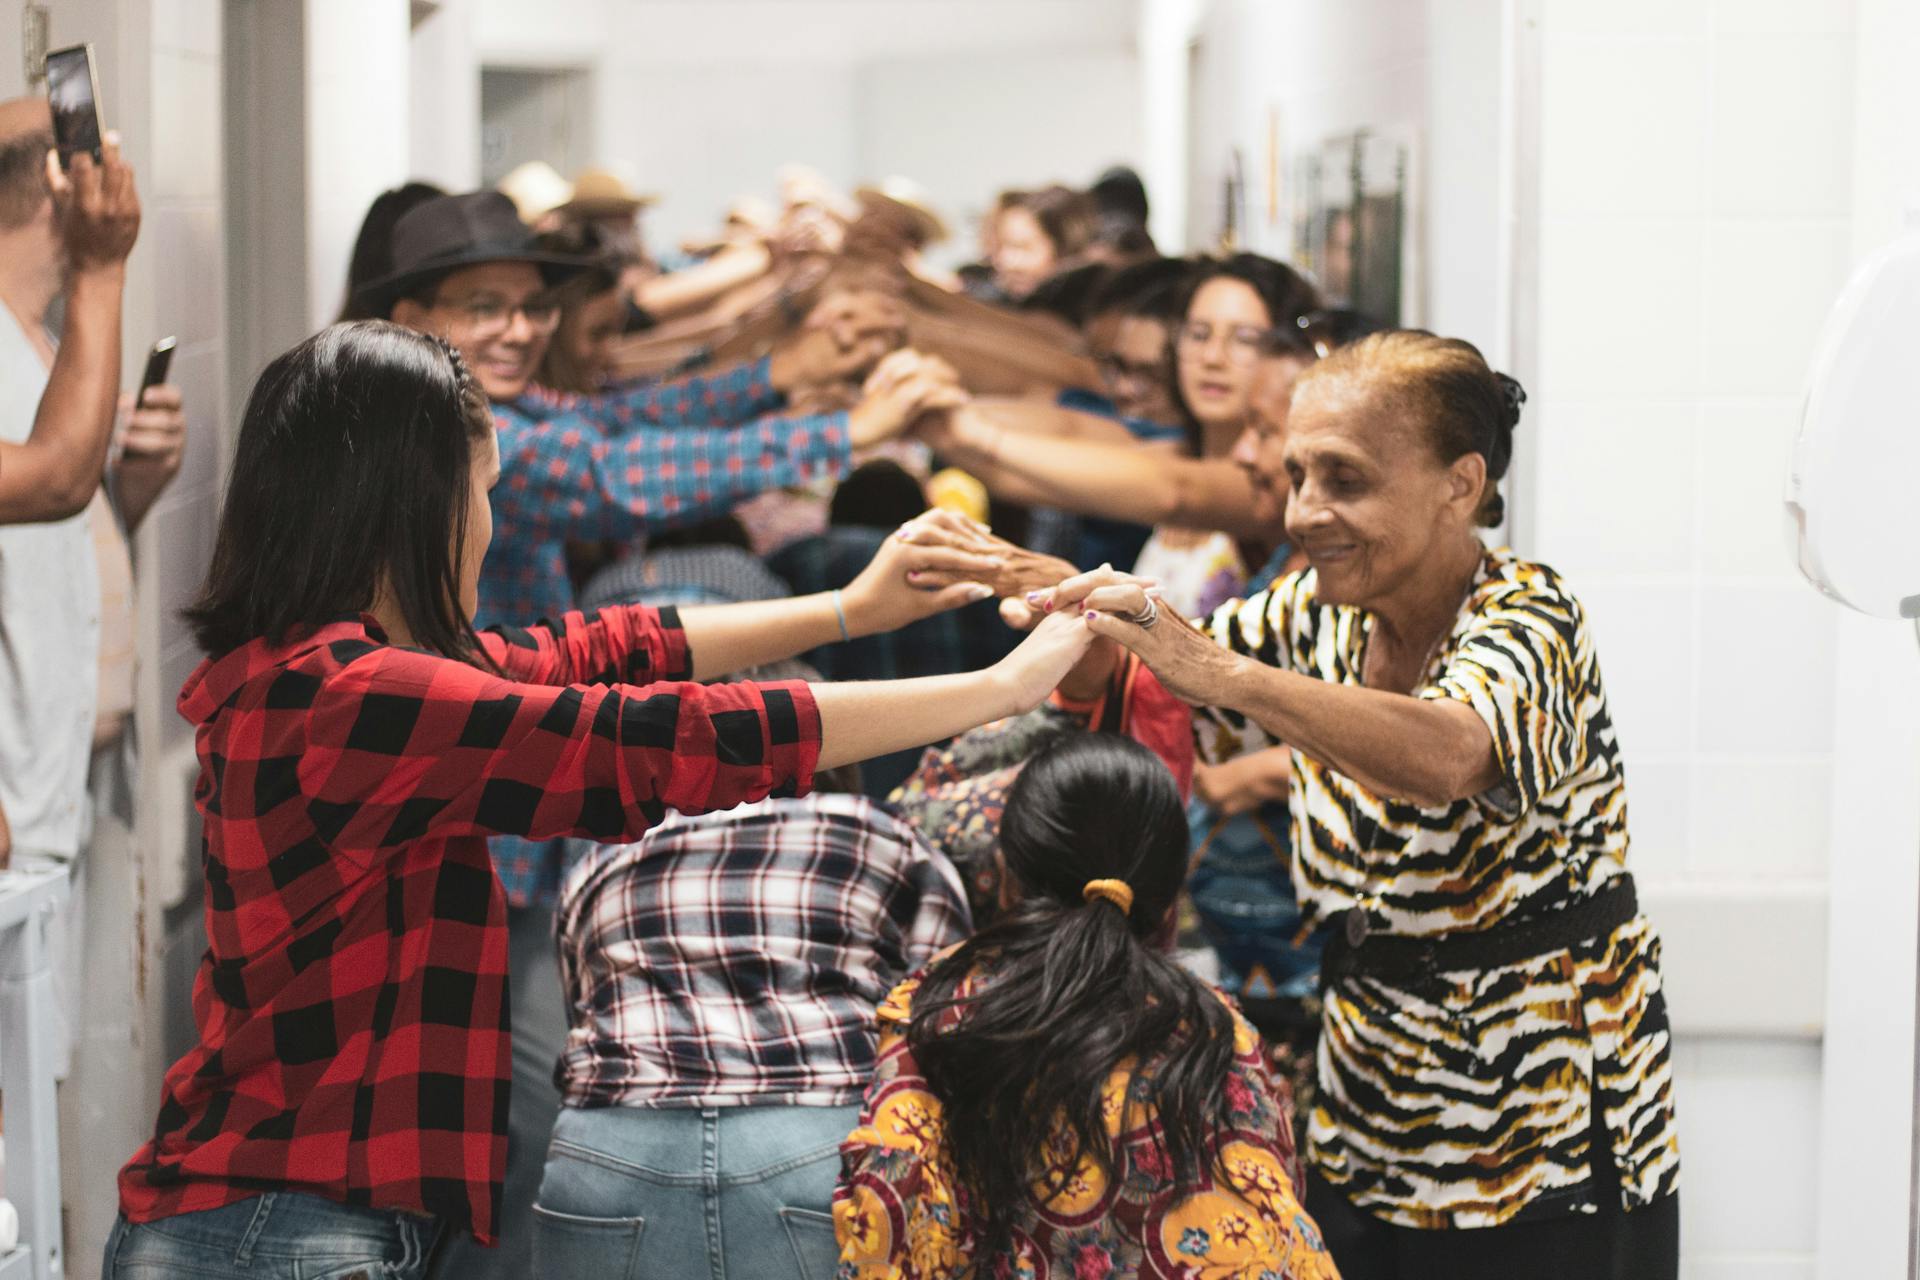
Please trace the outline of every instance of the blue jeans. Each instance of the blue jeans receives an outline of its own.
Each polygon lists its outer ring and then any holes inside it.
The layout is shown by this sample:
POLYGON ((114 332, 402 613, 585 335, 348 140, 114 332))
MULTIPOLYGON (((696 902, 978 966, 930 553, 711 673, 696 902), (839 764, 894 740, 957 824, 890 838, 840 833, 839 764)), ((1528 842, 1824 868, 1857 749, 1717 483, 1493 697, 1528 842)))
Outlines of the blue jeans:
POLYGON ((534 1212, 534 1275, 540 1280, 570 1280, 575 1277, 627 1280, 643 1276, 709 1280, 832 1280, 838 1257, 830 1209, 839 1169, 839 1144, 858 1122, 859 1107, 770 1106, 696 1109, 562 1108, 534 1212))
POLYGON ((203 1280, 422 1280, 441 1227, 435 1220, 403 1212, 351 1207, 299 1192, 272 1192, 216 1209, 190 1212, 135 1225, 121 1215, 108 1238, 102 1269, 103 1280, 179 1277, 203 1280))

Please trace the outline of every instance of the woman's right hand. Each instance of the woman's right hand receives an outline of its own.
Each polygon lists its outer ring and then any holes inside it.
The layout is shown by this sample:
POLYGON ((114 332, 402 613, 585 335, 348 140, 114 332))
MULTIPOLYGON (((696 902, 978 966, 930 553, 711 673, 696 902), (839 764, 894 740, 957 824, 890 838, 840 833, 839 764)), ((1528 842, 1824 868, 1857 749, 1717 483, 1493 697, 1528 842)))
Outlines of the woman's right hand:
POLYGON ((1019 715, 1032 710, 1044 702, 1083 658, 1094 638, 1086 620, 1079 615, 1057 614, 1043 620, 1013 652, 989 669, 1008 695, 1003 716, 1019 715))

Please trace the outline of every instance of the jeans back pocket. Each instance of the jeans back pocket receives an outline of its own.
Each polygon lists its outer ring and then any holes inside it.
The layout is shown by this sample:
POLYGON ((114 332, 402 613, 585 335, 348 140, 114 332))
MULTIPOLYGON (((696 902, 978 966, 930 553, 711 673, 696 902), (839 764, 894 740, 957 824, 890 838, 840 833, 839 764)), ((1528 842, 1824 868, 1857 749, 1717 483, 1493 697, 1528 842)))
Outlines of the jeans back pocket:
POLYGON ((646 1219, 638 1217, 614 1218, 583 1217, 559 1212, 534 1204, 533 1259, 535 1280, 573 1280, 577 1277, 604 1277, 608 1280, 636 1280, 639 1275, 639 1252, 646 1219))
POLYGON ((833 1280, 839 1259, 839 1250, 832 1215, 809 1209, 782 1207, 779 1213, 793 1251, 798 1275, 807 1280, 833 1280))

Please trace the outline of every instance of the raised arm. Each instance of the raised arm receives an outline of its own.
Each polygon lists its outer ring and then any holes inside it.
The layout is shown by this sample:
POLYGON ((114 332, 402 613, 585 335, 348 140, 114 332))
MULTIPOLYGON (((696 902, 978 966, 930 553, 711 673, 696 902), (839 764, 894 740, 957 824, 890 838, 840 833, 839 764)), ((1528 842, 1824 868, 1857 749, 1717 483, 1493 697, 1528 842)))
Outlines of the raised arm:
POLYGON ((764 243, 731 245, 702 262, 645 281, 635 292, 635 302, 655 317, 670 318, 696 311, 728 292, 763 278, 773 267, 773 255, 764 243))
POLYGON ((932 374, 911 376, 869 393, 849 412, 763 418, 740 428, 645 429, 609 435, 597 421, 572 412, 533 422, 515 413, 496 414, 502 478, 492 492, 495 516, 528 529, 535 537, 626 538, 648 529, 681 526, 720 513, 761 492, 804 483, 818 474, 840 475, 849 467, 852 451, 896 436, 921 413, 955 404, 961 393, 932 374))
POLYGON ((85 152, 74 155, 71 173, 63 173, 52 151, 46 159, 57 223, 70 267, 65 328, 28 440, 22 443, 0 443, 0 524, 64 519, 84 509, 102 479, 117 403, 125 261, 137 237, 140 209, 131 169, 120 160, 117 136, 109 135, 98 167, 85 152))
POLYGON ((971 402, 980 415, 1022 437, 1048 437, 1124 445, 1137 443, 1137 437, 1117 419, 1062 406, 1054 400, 1035 397, 1003 397, 980 398, 971 402))
POLYGON ((1051 316, 1009 311, 916 279, 907 282, 908 337, 913 346, 943 358, 959 370, 969 388, 978 393, 1018 395, 1098 384, 1098 370, 1082 350, 1084 344, 1075 330, 1051 316))
POLYGON ((1173 457, 1155 446, 1027 434, 997 419, 993 410, 970 406, 929 421, 921 433, 938 451, 981 479, 991 492, 1012 501, 1050 505, 1084 514, 1148 524, 1172 524, 1220 530, 1242 537, 1272 536, 1273 529, 1258 515, 1251 486, 1235 464, 1227 461, 1173 457))
POLYGON ((645 422, 658 426, 737 425, 777 409, 787 396, 808 387, 862 379, 903 342, 905 317, 897 300, 873 290, 840 289, 825 296, 797 330, 778 339, 769 355, 712 373, 646 381, 569 404, 620 431, 645 422))
POLYGON ((502 475, 491 497, 496 516, 539 537, 628 538, 646 530, 679 526, 717 514, 762 491, 803 483, 816 475, 842 474, 850 464, 851 448, 846 414, 763 419, 749 427, 637 431, 610 437, 593 421, 566 414, 538 422, 496 415, 502 475))

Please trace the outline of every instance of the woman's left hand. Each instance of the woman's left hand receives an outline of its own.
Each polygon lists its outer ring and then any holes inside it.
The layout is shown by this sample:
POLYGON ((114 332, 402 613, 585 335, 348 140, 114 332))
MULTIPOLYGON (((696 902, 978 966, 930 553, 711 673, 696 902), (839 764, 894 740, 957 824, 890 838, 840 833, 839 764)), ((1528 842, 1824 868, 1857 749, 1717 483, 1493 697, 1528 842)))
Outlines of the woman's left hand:
POLYGON ((1006 568, 1005 559, 973 522, 953 512, 934 510, 920 515, 887 538, 866 568, 842 593, 848 628, 853 635, 869 635, 895 630, 916 621, 994 596, 991 580, 1006 568))
POLYGON ((1162 604, 1148 582, 1104 567, 1063 582, 1052 591, 1028 598, 1048 611, 1076 611, 1088 614, 1088 625, 1095 634, 1113 640, 1136 653, 1170 693, 1192 705, 1221 705, 1228 702, 1239 658, 1215 644, 1176 611, 1162 604))

